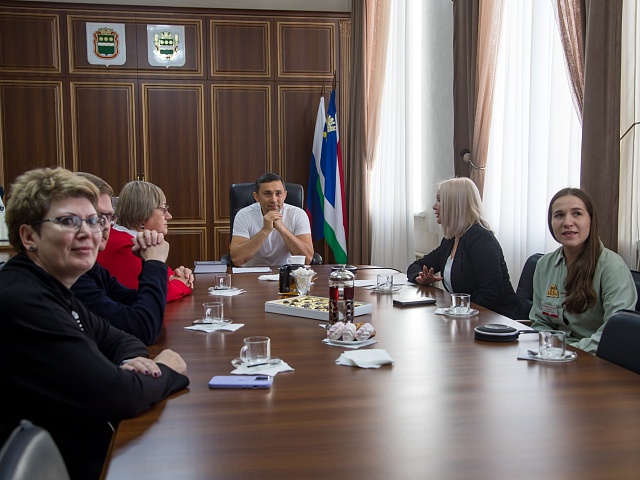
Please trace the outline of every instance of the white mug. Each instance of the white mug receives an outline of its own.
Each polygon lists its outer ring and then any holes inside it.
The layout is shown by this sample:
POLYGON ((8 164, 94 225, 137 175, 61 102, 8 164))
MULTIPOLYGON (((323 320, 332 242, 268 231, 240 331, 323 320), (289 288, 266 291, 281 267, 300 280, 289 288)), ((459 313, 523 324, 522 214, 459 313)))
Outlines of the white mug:
POLYGON ((294 265, 304 265, 305 263, 306 257, 303 255, 296 255, 289 257, 287 260, 287 264, 294 265))

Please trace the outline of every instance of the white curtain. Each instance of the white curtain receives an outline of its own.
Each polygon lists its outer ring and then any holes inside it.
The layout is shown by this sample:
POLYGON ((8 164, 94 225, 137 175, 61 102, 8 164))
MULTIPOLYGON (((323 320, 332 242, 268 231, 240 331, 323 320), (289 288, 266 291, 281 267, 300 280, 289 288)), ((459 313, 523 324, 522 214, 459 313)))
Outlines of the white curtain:
POLYGON ((640 24, 640 7, 637 0, 624 0, 623 5, 621 76, 620 168, 619 223, 619 233, 618 251, 629 267, 636 270, 640 269, 639 247, 640 237, 639 215, 640 211, 640 174, 638 167, 640 156, 640 128, 637 124, 640 120, 640 63, 638 59, 640 52, 640 32, 637 28, 640 24))
POLYGON ((573 105, 565 69, 562 49, 551 0, 519 0, 504 2, 503 20, 499 56, 496 65, 496 79, 483 203, 487 217, 502 247, 513 285, 517 285, 524 262, 533 253, 547 253, 558 246, 549 233, 547 226, 547 209, 550 198, 560 189, 569 186, 579 187, 580 174, 581 126, 573 105))
POLYGON ((439 244, 441 231, 430 208, 435 199, 438 182, 453 176, 453 141, 453 68, 452 45, 453 37, 452 14, 453 8, 450 0, 393 0, 391 8, 387 63, 380 118, 380 132, 374 170, 371 175, 372 264, 396 268, 404 272, 414 259, 415 249, 426 253, 439 244))
POLYGON ((413 251, 413 212, 411 206, 411 164, 408 159, 411 137, 411 129, 406 128, 407 123, 406 88, 410 73, 406 71, 411 53, 411 46, 407 36, 411 29, 407 27, 406 0, 393 1, 391 15, 386 71, 381 105, 379 141, 374 169, 371 173, 371 196, 370 200, 372 233, 372 263, 405 271, 413 251))

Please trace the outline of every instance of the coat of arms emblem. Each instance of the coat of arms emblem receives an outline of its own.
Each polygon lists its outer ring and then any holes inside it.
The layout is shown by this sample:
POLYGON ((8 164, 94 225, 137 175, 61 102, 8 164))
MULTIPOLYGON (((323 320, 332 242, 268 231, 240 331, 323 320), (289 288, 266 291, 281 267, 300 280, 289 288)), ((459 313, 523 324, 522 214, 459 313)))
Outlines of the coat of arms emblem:
POLYGON ((166 31, 154 34, 154 42, 155 48, 154 52, 155 56, 162 60, 169 60, 173 58, 173 56, 177 54, 179 50, 179 34, 166 31))
POLYGON ((105 59, 109 59, 117 57, 119 53, 119 36, 116 31, 108 27, 102 27, 94 32, 93 37, 94 52, 96 56, 105 59))

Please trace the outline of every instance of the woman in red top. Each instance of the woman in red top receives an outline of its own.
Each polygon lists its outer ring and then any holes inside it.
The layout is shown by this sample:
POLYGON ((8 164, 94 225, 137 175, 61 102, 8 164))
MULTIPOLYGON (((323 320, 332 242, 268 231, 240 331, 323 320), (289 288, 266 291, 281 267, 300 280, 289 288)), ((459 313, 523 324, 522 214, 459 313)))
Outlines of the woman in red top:
MULTIPOLYGON (((118 224, 112 227, 109 240, 104 251, 98 253, 98 263, 108 270, 110 274, 126 287, 133 289, 138 289, 138 278, 142 270, 142 259, 132 251, 132 238, 141 230, 154 230, 167 236, 168 228, 168 222, 172 217, 166 204, 166 198, 161 189, 152 183, 141 181, 128 182, 122 189, 115 206, 115 211, 118 218, 118 224)), ((194 278, 190 269, 181 266, 173 270, 168 267, 168 278, 167 303, 191 294, 194 278)))

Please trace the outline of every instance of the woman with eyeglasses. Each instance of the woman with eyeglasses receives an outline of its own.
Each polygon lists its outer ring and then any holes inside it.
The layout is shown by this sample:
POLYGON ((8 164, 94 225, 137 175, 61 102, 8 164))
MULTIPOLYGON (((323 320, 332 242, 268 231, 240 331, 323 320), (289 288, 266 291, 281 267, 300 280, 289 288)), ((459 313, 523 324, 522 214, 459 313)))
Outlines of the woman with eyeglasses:
POLYGON ((12 186, 6 210, 6 221, 11 245, 17 252, 0 271, 0 383, 3 387, 3 406, 0 410, 0 445, 23 418, 50 431, 62 454, 71 478, 94 479, 99 477, 114 428, 120 420, 133 417, 169 395, 186 387, 189 383, 184 360, 175 352, 164 350, 151 360, 145 345, 137 338, 115 328, 108 322, 92 313, 75 297, 70 288, 79 277, 94 265, 105 221, 97 214, 98 190, 92 183, 63 168, 32 170, 19 177, 12 186))
MULTIPOLYGON (((112 227, 109 240, 104 250, 98 254, 98 263, 108 270, 110 274, 126 287, 138 290, 139 278, 144 261, 132 251, 133 241, 139 231, 153 231, 166 235, 168 231, 168 221, 172 218, 163 191, 154 184, 143 181, 133 181, 128 183, 122 188, 115 207, 118 223, 112 227)), ((191 269, 181 266, 173 270, 168 267, 168 275, 167 302, 178 300, 192 292, 194 277, 191 269)))
MULTIPOLYGON (((112 277, 106 268, 96 262, 89 271, 80 276, 70 290, 94 313, 106 319, 114 326, 137 337, 147 345, 154 344, 162 331, 167 294, 168 272, 166 261, 170 248, 169 243, 165 241, 162 233, 146 230, 137 233, 132 246, 137 255, 144 260, 137 289, 129 289, 112 277)), ((90 181, 99 189, 97 212, 105 220, 99 252, 105 249, 110 237, 111 228, 117 220, 112 203, 114 192, 111 186, 101 178, 85 172, 75 172, 90 181)))

